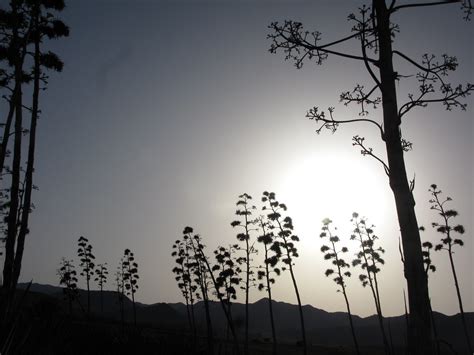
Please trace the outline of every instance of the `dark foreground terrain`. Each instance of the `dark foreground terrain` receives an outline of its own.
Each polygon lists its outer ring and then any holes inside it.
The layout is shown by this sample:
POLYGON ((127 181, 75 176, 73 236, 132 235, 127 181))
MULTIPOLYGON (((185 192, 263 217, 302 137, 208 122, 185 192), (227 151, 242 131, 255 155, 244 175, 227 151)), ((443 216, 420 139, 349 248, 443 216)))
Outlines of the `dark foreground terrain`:
MULTIPOLYGON (((14 320, 6 331, 6 346, 1 353, 6 354, 208 354, 204 313, 202 303, 195 304, 195 312, 199 330, 195 339, 189 331, 185 304, 171 304, 159 303, 151 305, 137 304, 137 327, 133 322, 132 304, 128 297, 124 299, 124 321, 122 322, 117 292, 104 292, 102 309, 99 292, 92 291, 90 317, 85 313, 86 293, 80 290, 79 300, 73 304, 72 313, 64 299, 62 289, 53 286, 33 284, 28 292, 19 289, 14 320)), ((311 306, 304 306, 304 310, 310 354, 354 354, 351 336, 346 314, 342 312, 329 313, 311 306)), ((298 342, 299 330, 297 306, 281 302, 273 302, 279 354, 302 354, 302 349, 298 342)), ((272 348, 267 299, 263 299, 250 305, 250 354, 272 354, 272 348)), ((451 316, 435 313, 435 320, 441 341, 440 348, 443 354, 466 354, 459 316, 451 316)), ((356 316, 354 320, 362 354, 373 355, 384 353, 376 317, 361 318, 356 316)), ((235 354, 233 344, 226 340, 226 324, 219 304, 213 303, 211 309, 214 332, 214 354, 235 354)), ((406 321, 404 316, 386 318, 386 326, 390 332, 390 340, 395 354, 405 354, 406 336, 406 321)), ((241 342, 244 334, 244 306, 236 303, 233 307, 234 319, 241 342)), ((473 313, 467 313, 472 337, 473 313)))

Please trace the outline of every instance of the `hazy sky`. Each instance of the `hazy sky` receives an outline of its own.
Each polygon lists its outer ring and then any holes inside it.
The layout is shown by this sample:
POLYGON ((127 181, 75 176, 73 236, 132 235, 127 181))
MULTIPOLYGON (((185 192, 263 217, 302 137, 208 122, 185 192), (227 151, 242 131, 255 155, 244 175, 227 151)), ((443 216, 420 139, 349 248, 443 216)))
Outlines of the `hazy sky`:
MULTIPOLYGON (((336 292, 336 284, 324 275, 327 265, 320 250, 321 219, 329 216, 339 228, 339 235, 355 254, 355 245, 349 242, 351 211, 357 211, 374 223, 382 245, 387 251, 381 278, 382 307, 387 315, 402 314, 404 281, 398 248, 399 231, 392 196, 384 171, 375 160, 363 156, 350 144, 353 134, 365 135, 367 143, 384 156, 379 137, 373 127, 360 124, 342 127, 337 133, 316 134, 314 123, 304 118, 308 108, 335 106, 340 119, 356 116, 357 108, 338 104, 339 94, 369 80, 362 65, 332 56, 322 67, 309 62, 299 71, 280 54, 270 55, 267 26, 273 21, 288 19, 302 21, 309 30, 319 29, 328 42, 350 32, 347 14, 357 10, 357 1, 69 1, 62 17, 71 29, 71 36, 52 46, 66 63, 63 74, 52 74, 48 90, 42 96, 35 181, 40 190, 34 193, 35 206, 25 254, 21 280, 58 285, 56 270, 62 256, 76 259, 77 239, 81 234, 90 239, 98 262, 108 262, 112 275, 126 247, 135 253, 141 277, 137 300, 145 303, 182 301, 172 270, 171 246, 188 224, 203 236, 209 253, 218 246, 236 242, 235 233, 231 226, 238 194, 248 192, 259 206, 262 191, 274 191, 287 206, 301 240, 295 271, 304 303, 331 311, 345 310, 343 298, 336 292)), ((466 311, 474 311, 472 270, 473 242, 473 101, 470 97, 468 111, 445 111, 440 105, 413 111, 402 125, 404 136, 414 143, 414 151, 405 154, 410 178, 416 174, 415 194, 419 223, 428 227, 422 238, 436 242, 439 238, 429 225, 437 218, 429 208, 429 185, 435 181, 454 200, 451 206, 461 212, 457 222, 466 226, 465 246, 455 254, 466 311)), ((464 22, 458 5, 400 12, 395 18, 401 29, 394 46, 417 59, 424 53, 457 55, 461 65, 452 79, 453 83, 473 81, 473 24, 464 22)), ((459 311, 445 252, 436 254, 433 259, 439 270, 430 280, 433 308, 451 315, 459 311)), ((366 315, 375 313, 368 291, 354 276, 348 290, 355 314, 366 315)), ((278 300, 297 303, 287 273, 278 279, 273 296, 278 300)), ((399 103, 405 103, 409 90, 416 91, 416 82, 399 82, 399 103)), ((397 70, 405 75, 413 74, 397 60, 397 70)), ((251 299, 256 300, 266 295, 253 289, 251 299)), ((370 117, 379 120, 381 111, 374 111, 370 117)))

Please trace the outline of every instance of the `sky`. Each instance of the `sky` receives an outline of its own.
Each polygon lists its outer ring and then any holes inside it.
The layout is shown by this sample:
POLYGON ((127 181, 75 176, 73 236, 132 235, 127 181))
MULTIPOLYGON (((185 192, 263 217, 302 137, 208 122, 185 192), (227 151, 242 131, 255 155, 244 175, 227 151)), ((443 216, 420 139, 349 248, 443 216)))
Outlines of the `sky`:
MULTIPOLYGON (((71 37, 50 44, 65 62, 64 72, 50 76, 48 88, 42 95, 35 177, 39 190, 34 193, 35 206, 23 262, 21 280, 58 285, 57 269, 62 256, 76 260, 77 239, 82 235, 90 240, 97 262, 107 262, 112 275, 126 247, 132 249, 139 265, 140 283, 136 299, 143 303, 183 301, 174 279, 171 246, 189 224, 202 236, 210 255, 217 246, 236 242, 236 231, 231 226, 238 194, 249 193, 258 207, 263 190, 274 191, 278 199, 286 204, 300 239, 295 271, 303 303, 330 311, 345 311, 344 301, 332 280, 323 276, 328 265, 320 251, 322 243, 319 237, 323 218, 330 217, 338 228, 339 236, 354 255, 356 245, 349 241, 352 211, 357 211, 373 223, 381 246, 386 249, 385 264, 380 275, 382 309, 386 315, 402 315, 404 281, 398 246, 399 230, 392 196, 385 173, 377 160, 361 156, 350 140, 357 133, 382 157, 386 156, 378 134, 370 125, 358 124, 344 126, 332 135, 328 130, 316 135, 316 125, 304 117, 309 108, 334 106, 341 120, 356 117, 358 108, 339 104, 339 94, 369 80, 361 64, 332 56, 321 66, 308 62, 298 71, 281 53, 270 55, 269 23, 291 19, 303 22, 308 30, 319 30, 329 42, 349 33, 351 26, 346 19, 363 1, 145 1, 69 1, 61 16, 70 27, 71 37)), ((428 187, 435 182, 453 201, 451 206, 460 212, 457 222, 466 226, 465 246, 454 253, 466 312, 474 311, 472 269, 473 245, 473 100, 469 97, 467 111, 446 111, 439 105, 413 111, 402 123, 403 136, 413 143, 413 150, 405 155, 409 178, 417 177, 414 193, 419 224, 427 227, 422 240, 440 240, 430 224, 438 218, 430 208, 428 187)), ((457 55, 460 65, 451 82, 473 82, 473 24, 464 22, 458 4, 445 7, 402 11, 393 18, 401 27, 393 46, 417 59, 424 53, 457 55)), ((439 252, 432 258, 439 270, 429 278, 433 309, 450 315, 459 312, 447 254, 439 252)), ((354 276, 347 285, 354 314, 365 316, 376 313, 368 293, 354 276)), ((297 303, 288 273, 278 277, 273 296, 276 300, 297 303)), ((406 102, 408 93, 416 90, 416 82, 409 78, 397 84, 399 103, 406 102)), ((397 59, 394 66, 406 76, 415 73, 397 59)), ((252 302, 266 296, 255 289, 251 293, 252 302)), ((370 118, 381 120, 381 110, 370 111, 370 118)), ((108 288, 115 288, 110 277, 108 288)), ((7 111, 3 101, 0 112, 7 111)))

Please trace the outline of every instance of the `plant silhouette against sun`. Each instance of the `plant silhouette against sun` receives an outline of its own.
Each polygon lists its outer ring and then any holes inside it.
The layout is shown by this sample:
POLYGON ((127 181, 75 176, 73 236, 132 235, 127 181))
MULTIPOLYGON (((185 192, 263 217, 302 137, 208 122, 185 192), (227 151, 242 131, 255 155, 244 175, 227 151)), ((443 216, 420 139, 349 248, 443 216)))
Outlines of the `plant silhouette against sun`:
POLYGON ((360 251, 356 254, 356 258, 352 262, 353 267, 360 266, 365 273, 358 275, 363 287, 369 286, 372 294, 375 305, 385 351, 387 355, 391 353, 391 351, 385 329, 379 290, 379 284, 377 274, 381 271, 380 266, 386 264, 382 256, 386 251, 381 247, 377 247, 375 243, 378 238, 374 233, 374 225, 367 227, 367 218, 359 218, 359 213, 353 212, 351 221, 355 227, 351 236, 351 240, 356 240, 359 244, 360 251))
MULTIPOLYGON (((415 203, 413 195, 414 180, 409 182, 405 165, 404 154, 412 148, 412 144, 403 137, 401 126, 402 122, 412 110, 436 103, 441 104, 448 110, 455 108, 466 109, 464 98, 474 90, 474 86, 469 83, 465 85, 452 85, 447 80, 448 74, 456 69, 458 65, 456 57, 443 55, 439 58, 426 53, 417 61, 398 49, 394 49, 399 26, 395 24, 392 15, 407 12, 417 8, 423 8, 426 13, 430 8, 453 3, 462 3, 465 11, 465 17, 469 18, 472 11, 471 0, 458 1, 448 0, 443 1, 402 3, 397 0, 391 0, 388 6, 385 0, 372 0, 370 7, 364 6, 360 7, 357 15, 351 13, 347 18, 352 24, 351 33, 337 40, 323 43, 321 31, 307 31, 300 22, 286 20, 282 23, 274 22, 269 25, 271 32, 268 36, 271 42, 270 53, 284 52, 285 59, 294 61, 296 67, 300 69, 305 61, 312 61, 319 65, 323 64, 331 55, 347 59, 360 64, 367 72, 368 83, 356 83, 353 89, 344 91, 340 95, 340 101, 345 105, 356 104, 359 108, 359 116, 352 119, 338 119, 335 115, 335 108, 331 107, 326 111, 314 106, 307 113, 307 117, 318 124, 317 133, 325 129, 335 132, 341 124, 354 123, 365 123, 374 128, 385 145, 386 159, 377 154, 365 141, 364 137, 356 134, 353 138, 353 145, 361 149, 361 154, 373 157, 381 164, 389 178, 389 184, 394 196, 401 233, 405 263, 405 276, 407 280, 410 314, 409 321, 409 352, 414 355, 430 355, 433 343, 431 335, 428 287, 421 250, 421 242, 415 210, 415 203), (403 104, 397 104, 397 83, 401 80, 411 80, 417 89, 409 94, 403 104), (369 118, 369 112, 382 106, 382 120, 369 118), (401 71, 394 70, 394 65, 400 61, 406 64, 401 71), (347 45, 355 42, 356 47, 347 45)), ((428 13, 424 18, 429 18, 428 13)))
POLYGON ((127 247, 124 251, 122 262, 122 269, 124 270, 123 277, 124 284, 125 288, 125 293, 131 296, 132 302, 134 321, 135 326, 137 325, 136 314, 135 294, 139 288, 138 283, 139 278, 138 271, 138 265, 136 261, 133 253, 127 247))
POLYGON ((251 205, 251 201, 252 197, 246 193, 238 196, 239 199, 236 204, 237 208, 235 214, 243 220, 236 220, 231 223, 231 226, 235 228, 239 227, 243 231, 237 234, 237 239, 244 244, 243 250, 246 256, 241 261, 245 263, 245 283, 243 289, 245 292, 245 353, 248 354, 248 346, 249 336, 248 332, 249 326, 249 295, 251 286, 254 284, 255 278, 251 263, 252 261, 251 256, 257 253, 257 250, 253 247, 254 243, 250 241, 250 233, 255 230, 255 222, 252 218, 252 211, 256 210, 255 206, 251 205))
POLYGON ((344 246, 340 248, 336 245, 340 242, 340 238, 331 231, 331 226, 332 222, 329 218, 323 219, 322 231, 320 235, 320 238, 329 240, 329 245, 324 245, 321 247, 321 251, 324 255, 324 260, 330 260, 334 266, 334 268, 328 268, 325 272, 326 277, 333 276, 334 281, 339 287, 338 292, 342 292, 345 301, 354 344, 357 354, 361 355, 358 342, 355 332, 347 291, 347 286, 344 279, 351 277, 351 272, 343 269, 350 269, 350 265, 340 256, 348 252, 348 248, 344 246))
MULTIPOLYGON (((223 300, 224 304, 226 305, 230 321, 233 323, 232 310, 232 304, 237 298, 237 289, 242 282, 242 278, 241 276, 242 270, 240 266, 244 260, 236 255, 236 254, 240 247, 236 244, 234 245, 230 245, 226 248, 221 246, 217 248, 214 252, 216 262, 212 267, 212 272, 217 273, 216 280, 216 293, 218 294, 218 298, 223 300)), ((229 335, 229 327, 228 325, 226 337, 228 341, 229 335)))
POLYGON ((285 265, 282 269, 282 271, 289 270, 292 282, 297 299, 299 312, 303 347, 303 351, 305 355, 307 354, 307 346, 305 325, 300 295, 294 272, 294 259, 299 256, 295 243, 295 242, 299 241, 299 237, 293 234, 293 229, 294 229, 291 217, 287 216, 283 218, 280 212, 285 212, 287 209, 286 205, 276 200, 275 192, 263 192, 262 202, 266 204, 261 209, 267 212, 266 216, 269 222, 268 226, 269 230, 273 231, 275 239, 272 250, 274 250, 278 257, 285 265))
POLYGON ((190 227, 186 227, 183 233, 189 240, 193 249, 195 259, 198 263, 199 267, 199 276, 203 291, 208 292, 208 287, 207 283, 210 282, 212 286, 216 291, 216 295, 218 298, 232 336, 236 353, 240 353, 239 345, 237 335, 233 323, 222 294, 218 292, 219 288, 215 275, 213 274, 212 267, 205 253, 205 246, 200 235, 198 234, 193 234, 193 229, 190 227))
POLYGON ((436 267, 434 264, 433 265, 431 252, 434 247, 432 243, 428 241, 422 243, 423 251, 423 261, 425 265, 425 272, 428 277, 429 273, 430 272, 436 272, 436 267))
POLYGON ((86 281, 87 293, 87 314, 90 315, 90 281, 93 275, 94 271, 95 265, 93 261, 95 257, 92 252, 92 246, 89 242, 87 238, 80 236, 78 240, 78 247, 77 254, 80 260, 80 266, 82 269, 80 275, 84 277, 86 281))
POLYGON ((436 211, 441 217, 441 222, 433 222, 432 227, 442 235, 440 243, 435 246, 435 251, 446 251, 449 257, 450 264, 455 286, 461 317, 465 337, 468 350, 471 354, 474 353, 465 317, 461 294, 459 283, 453 257, 454 252, 453 248, 458 246, 460 247, 464 246, 464 242, 460 238, 465 232, 463 225, 459 224, 452 226, 452 219, 458 216, 458 212, 452 209, 447 209, 445 205, 453 200, 448 196, 444 200, 440 198, 442 191, 438 188, 436 184, 432 184, 429 190, 433 198, 429 200, 431 205, 431 209, 436 211))
POLYGON ((94 281, 98 284, 100 292, 101 312, 103 313, 104 309, 103 304, 103 289, 106 283, 107 283, 108 273, 107 263, 100 263, 102 264, 98 264, 95 270, 96 277, 95 277, 94 281))
POLYGON ((193 273, 192 277, 194 282, 199 286, 205 309, 208 350, 212 355, 214 346, 214 340, 212 322, 210 314, 209 299, 209 293, 210 281, 209 272, 204 262, 203 257, 204 253, 203 252, 204 246, 199 235, 195 234, 193 228, 188 226, 184 228, 182 237, 183 241, 189 248, 190 259, 192 260, 191 264, 191 269, 193 273))
POLYGON ((272 299, 272 285, 275 284, 275 276, 281 276, 281 271, 278 264, 280 259, 281 251, 278 242, 274 242, 274 234, 270 230, 268 222, 263 216, 259 216, 257 219, 260 234, 257 239, 258 242, 263 244, 264 248, 264 266, 261 266, 257 272, 258 284, 258 289, 267 291, 268 297, 268 301, 273 344, 273 354, 277 354, 277 341, 275 327, 272 299))
POLYGON ((60 266, 57 270, 57 274, 59 277, 59 284, 64 286, 63 293, 68 302, 69 309, 69 313, 72 314, 72 302, 78 299, 78 295, 77 282, 78 282, 76 270, 72 260, 68 260, 63 257, 60 262, 60 266))
POLYGON ((171 256, 175 258, 176 265, 172 270, 175 275, 175 279, 180 290, 184 298, 185 298, 188 322, 193 335, 193 342, 196 342, 196 326, 194 308, 195 300, 200 298, 198 291, 198 285, 194 276, 196 265, 196 263, 193 259, 191 253, 190 255, 191 249, 188 240, 182 239, 180 240, 176 240, 172 247, 173 249, 171 256))

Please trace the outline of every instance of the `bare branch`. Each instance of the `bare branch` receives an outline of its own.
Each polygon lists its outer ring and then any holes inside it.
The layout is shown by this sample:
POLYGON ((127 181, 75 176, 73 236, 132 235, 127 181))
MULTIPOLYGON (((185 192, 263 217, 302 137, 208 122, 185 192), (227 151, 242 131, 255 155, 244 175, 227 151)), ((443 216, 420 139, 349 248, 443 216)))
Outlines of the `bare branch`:
MULTIPOLYGON (((440 74, 446 76, 448 71, 454 71, 458 65, 456 57, 446 55, 443 55, 444 62, 441 64, 437 63, 433 66, 424 66, 418 63, 404 54, 396 50, 393 50, 393 54, 397 54, 398 55, 412 64, 421 70, 427 72, 435 74, 440 74)), ((429 64, 435 57, 433 56, 429 57, 426 53, 423 57, 424 63, 428 62, 429 64)))
POLYGON ((370 99, 370 97, 379 86, 380 85, 376 85, 367 93, 364 92, 364 86, 357 84, 355 88, 351 91, 353 92, 348 91, 341 93, 340 98, 340 102, 343 102, 346 107, 351 103, 354 102, 361 105, 361 109, 358 116, 366 116, 369 112, 365 109, 365 105, 372 105, 375 110, 381 102, 381 98, 377 97, 374 99, 370 99))
POLYGON ((359 122, 367 122, 372 124, 376 126, 379 130, 383 140, 384 132, 382 126, 377 122, 373 120, 365 118, 354 119, 350 120, 334 120, 333 115, 334 107, 329 107, 328 110, 329 114, 329 118, 326 117, 325 111, 319 111, 319 107, 313 107, 307 112, 306 117, 311 120, 315 120, 316 123, 320 122, 323 124, 315 131, 319 134, 323 128, 329 129, 333 133, 338 129, 339 124, 359 122))
POLYGON ((385 162, 373 153, 373 148, 367 148, 364 144, 364 142, 365 138, 357 135, 352 138, 353 141, 352 145, 361 147, 361 154, 365 156, 367 155, 372 157, 374 158, 383 165, 385 172, 387 176, 390 176, 390 172, 389 168, 385 162))
POLYGON ((365 58, 355 55, 341 52, 328 48, 356 37, 361 33, 354 33, 336 41, 320 45, 321 33, 317 31, 311 32, 303 30, 303 26, 300 22, 290 21, 285 21, 281 26, 278 22, 274 22, 268 27, 275 32, 267 36, 272 42, 269 51, 272 53, 276 53, 278 49, 282 49, 286 55, 285 60, 289 59, 294 60, 297 68, 301 68, 306 57, 310 60, 314 59, 318 65, 322 64, 327 58, 328 54, 333 54, 342 57, 364 61, 365 60, 375 65, 379 64, 375 59, 369 58, 365 58))
POLYGON ((406 4, 393 7, 391 10, 392 13, 404 8, 408 8, 423 7, 432 6, 445 5, 455 3, 459 3, 462 1, 460 0, 446 0, 444 1, 430 2, 422 3, 418 3, 406 4))
MULTIPOLYGON (((364 64, 367 70, 374 81, 377 85, 379 88, 381 84, 379 80, 375 74, 370 66, 370 64, 367 60, 367 54, 366 52, 367 46, 370 46, 370 44, 366 39, 365 33, 366 27, 365 29, 366 24, 365 19, 365 12, 362 13, 363 16, 361 36, 360 35, 361 43, 361 47, 362 53, 364 60, 364 64)), ((373 20, 373 13, 371 16, 373 20)))

